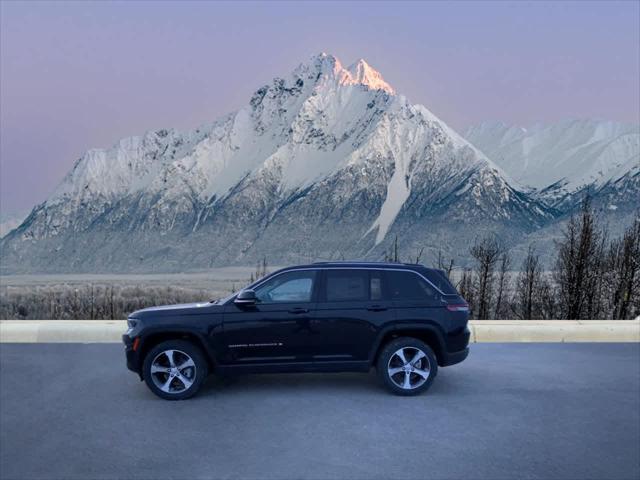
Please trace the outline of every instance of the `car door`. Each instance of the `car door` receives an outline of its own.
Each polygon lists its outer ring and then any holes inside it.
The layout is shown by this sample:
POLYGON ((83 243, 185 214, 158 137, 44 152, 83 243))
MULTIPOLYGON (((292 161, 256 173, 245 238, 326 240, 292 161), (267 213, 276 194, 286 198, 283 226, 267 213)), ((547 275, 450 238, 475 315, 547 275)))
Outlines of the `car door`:
POLYGON ((310 361, 310 356, 306 348, 311 334, 310 322, 314 315, 318 273, 316 270, 293 270, 272 276, 254 288, 257 300, 255 305, 237 305, 232 302, 227 306, 224 315, 223 333, 228 352, 227 361, 233 364, 244 364, 293 363, 310 361))
POLYGON ((390 301, 383 296, 383 273, 379 270, 347 268, 349 269, 327 269, 323 271, 316 313, 312 321, 313 329, 320 333, 314 338, 313 351, 313 359, 318 362, 366 362, 372 347, 382 327, 395 317, 390 301))

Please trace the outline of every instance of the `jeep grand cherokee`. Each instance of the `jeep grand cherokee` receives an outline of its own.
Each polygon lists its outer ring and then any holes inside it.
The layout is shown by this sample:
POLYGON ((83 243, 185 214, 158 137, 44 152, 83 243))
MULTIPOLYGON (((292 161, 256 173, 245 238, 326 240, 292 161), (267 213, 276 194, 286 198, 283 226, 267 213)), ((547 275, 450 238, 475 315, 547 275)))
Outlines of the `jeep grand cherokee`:
POLYGON ((139 375, 156 395, 171 400, 184 399, 195 395, 210 371, 227 376, 248 372, 366 372, 375 367, 380 380, 391 392, 401 395, 414 395, 427 390, 435 378, 439 367, 456 364, 467 358, 470 333, 468 327, 469 308, 442 271, 415 264, 332 262, 289 267, 270 274, 227 298, 210 302, 149 308, 133 312, 128 319, 129 329, 123 337, 128 368, 139 375))

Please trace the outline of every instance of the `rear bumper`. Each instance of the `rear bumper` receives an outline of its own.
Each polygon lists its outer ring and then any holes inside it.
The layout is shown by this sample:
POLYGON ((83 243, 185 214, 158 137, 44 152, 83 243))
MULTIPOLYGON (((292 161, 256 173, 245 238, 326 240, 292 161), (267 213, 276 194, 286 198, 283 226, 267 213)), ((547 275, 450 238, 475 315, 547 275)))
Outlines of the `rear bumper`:
POLYGON ((465 349, 457 352, 447 353, 444 359, 442 366, 449 366, 457 364, 465 360, 469 353, 469 349, 467 346, 465 349))
POLYGON ((446 351, 443 357, 441 366, 450 366, 461 362, 466 359, 469 353, 469 346, 468 348, 471 333, 467 325, 464 329, 453 334, 448 335, 447 340, 446 351))

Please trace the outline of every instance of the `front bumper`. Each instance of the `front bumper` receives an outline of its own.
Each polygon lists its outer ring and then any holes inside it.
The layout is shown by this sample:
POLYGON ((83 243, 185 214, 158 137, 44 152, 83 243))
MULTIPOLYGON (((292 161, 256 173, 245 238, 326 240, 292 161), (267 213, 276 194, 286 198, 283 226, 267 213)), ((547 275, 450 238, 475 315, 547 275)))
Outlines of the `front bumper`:
POLYGON ((141 368, 139 358, 139 354, 133 349, 133 345, 134 339, 125 333, 122 337, 122 340, 125 346, 126 365, 128 369, 140 375, 141 375, 141 368))

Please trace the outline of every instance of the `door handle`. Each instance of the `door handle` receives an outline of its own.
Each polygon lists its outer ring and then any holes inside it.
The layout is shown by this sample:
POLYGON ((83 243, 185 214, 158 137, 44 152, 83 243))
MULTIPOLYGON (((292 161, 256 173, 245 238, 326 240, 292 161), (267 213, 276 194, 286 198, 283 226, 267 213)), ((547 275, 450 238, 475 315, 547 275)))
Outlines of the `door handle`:
POLYGON ((372 305, 368 307, 367 310, 372 311, 383 311, 387 310, 387 307, 380 305, 372 305))
POLYGON ((288 310, 288 313, 295 314, 309 313, 309 309, 301 308, 294 308, 290 310, 288 310))

